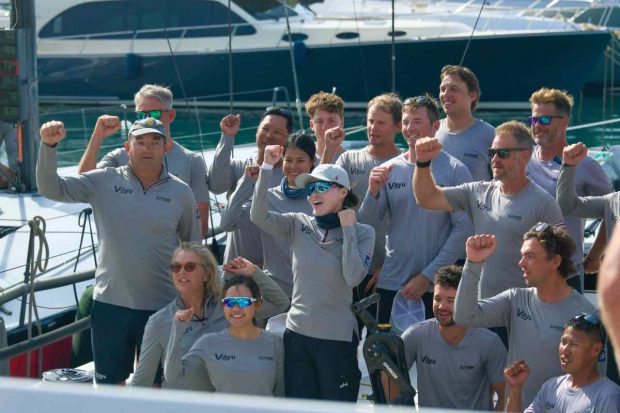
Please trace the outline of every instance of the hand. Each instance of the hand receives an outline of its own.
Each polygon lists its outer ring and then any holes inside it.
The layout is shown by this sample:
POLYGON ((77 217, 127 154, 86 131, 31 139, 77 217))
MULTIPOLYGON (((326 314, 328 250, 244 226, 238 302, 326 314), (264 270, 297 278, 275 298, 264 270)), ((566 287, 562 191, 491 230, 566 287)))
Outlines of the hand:
POLYGON ((601 258, 596 258, 589 255, 587 255, 583 262, 584 272, 584 274, 594 274, 598 273, 600 268, 601 262, 601 258))
POLYGON ((496 239, 495 235, 483 234, 482 234, 469 237, 466 242, 466 251, 467 259, 472 262, 479 263, 483 262, 496 251, 496 239))
POLYGON ((422 138, 417 140, 415 146, 416 160, 420 162, 426 162, 435 159, 440 153, 442 149, 441 143, 435 138, 422 138))
POLYGON ((372 272, 372 276, 367 283, 365 287, 365 292, 375 292, 382 268, 380 267, 378 268, 377 268, 372 272))
POLYGON ((387 166, 379 166, 372 169, 369 176, 369 186, 368 191, 375 197, 377 197, 382 186, 383 187, 389 178, 393 165, 391 164, 387 166))
POLYGON ((117 131, 121 128, 121 122, 119 117, 110 115, 103 115, 98 117, 95 127, 92 134, 92 139, 100 139, 102 140, 117 131))
POLYGON ((228 272, 239 275, 251 276, 256 272, 257 266, 250 261, 242 257, 238 257, 231 260, 227 263, 223 265, 223 269, 228 272))
POLYGON ((190 308, 182 310, 178 310, 175 314, 175 320, 179 321, 180 322, 188 322, 192 319, 193 315, 193 308, 190 307, 190 308))
POLYGON ((275 165, 282 157, 284 150, 283 146, 275 145, 266 145, 264 153, 264 162, 270 165, 275 165))
POLYGON ((234 114, 229 114, 222 119, 220 123, 220 128, 223 134, 229 137, 234 138, 237 134, 239 130, 240 126, 240 114, 232 115, 234 114))
POLYGON ((325 132, 325 149, 329 149, 330 151, 334 151, 341 145, 345 138, 345 132, 341 125, 333 128, 329 129, 325 132))
POLYGON ((40 129, 40 133, 42 142, 49 146, 53 147, 66 137, 66 133, 63 122, 57 121, 50 121, 42 125, 40 129))
POLYGON ((337 213, 342 227, 351 227, 355 225, 357 221, 356 220, 356 214, 355 210, 351 209, 344 209, 340 211, 337 213))
POLYGON ((507 366, 504 370, 504 374, 506 381, 510 388, 517 388, 522 387, 525 382, 529 376, 530 369, 523 359, 507 366))
POLYGON ((567 165, 576 166, 580 162, 586 157, 588 152, 588 148, 582 143, 581 142, 566 146, 563 150, 563 163, 567 165))
POLYGON ((260 167, 255 165, 250 165, 245 167, 245 175, 254 181, 257 181, 259 175, 260 169, 260 167))
POLYGON ((416 300, 421 298, 422 296, 428 289, 430 282, 421 272, 414 277, 409 280, 401 289, 403 296, 409 300, 416 300))

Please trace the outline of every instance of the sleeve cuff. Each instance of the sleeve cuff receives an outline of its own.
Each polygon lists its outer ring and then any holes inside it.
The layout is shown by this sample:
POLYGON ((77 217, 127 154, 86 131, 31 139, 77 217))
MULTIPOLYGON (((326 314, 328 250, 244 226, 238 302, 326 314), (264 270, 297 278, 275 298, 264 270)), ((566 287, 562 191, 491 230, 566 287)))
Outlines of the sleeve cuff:
POLYGON ((263 162, 261 166, 261 169, 266 170, 273 170, 273 165, 268 164, 265 162, 263 162))

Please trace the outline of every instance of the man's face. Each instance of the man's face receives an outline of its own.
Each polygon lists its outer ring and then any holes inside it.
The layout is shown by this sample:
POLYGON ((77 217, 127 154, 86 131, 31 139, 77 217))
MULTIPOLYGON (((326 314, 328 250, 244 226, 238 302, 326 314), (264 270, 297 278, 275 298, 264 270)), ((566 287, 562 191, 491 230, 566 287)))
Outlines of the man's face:
POLYGON ((441 326, 448 327, 455 324, 454 322, 453 315, 454 303, 457 291, 456 289, 435 284, 434 288, 433 305, 433 313, 438 322, 441 326))
POLYGON ((448 74, 441 80, 439 97, 444 111, 448 117, 454 115, 465 113, 471 113, 471 104, 477 97, 477 93, 468 91, 466 83, 460 79, 459 75, 448 74))
POLYGON ((288 137, 287 120, 283 116, 275 115, 267 115, 261 122, 258 127, 256 135, 256 143, 260 150, 263 150, 266 145, 277 145, 284 146, 288 137))
POLYGON ((160 120, 164 126, 168 137, 170 137, 170 125, 174 120, 176 113, 174 109, 166 109, 163 103, 159 99, 151 97, 147 97, 138 101, 135 109, 137 113, 138 112, 148 112, 156 110, 161 112, 161 116, 160 120))
POLYGON ((318 139, 323 140, 325 135, 325 131, 338 126, 344 126, 344 120, 339 113, 334 113, 323 110, 316 110, 313 117, 310 120, 310 127, 314 132, 318 139))
POLYGON ((367 117, 367 131, 369 144, 375 146, 385 146, 394 144, 396 134, 401 130, 401 122, 395 122, 391 114, 373 106, 368 110, 367 117))
MULTIPOLYGON (((510 151, 508 158, 501 158, 498 153, 491 158, 491 162, 493 178, 502 181, 513 179, 525 174, 525 167, 531 154, 529 150, 525 151, 510 151)), ((504 148, 509 149, 519 148, 517 141, 512 134, 503 133, 505 134, 495 136, 491 147, 494 149, 504 148)))
POLYGON ((153 133, 148 133, 143 135, 129 137, 129 141, 125 143, 125 149, 127 150, 131 165, 134 170, 152 172, 161 170, 162 164, 165 154, 165 140, 160 135, 153 133))
POLYGON ((529 238, 523 242, 520 252, 521 256, 519 263, 520 268, 522 269, 525 282, 528 287, 538 287, 547 278, 552 274, 557 271, 561 262, 561 256, 555 255, 550 257, 547 251, 542 245, 538 239, 534 238, 529 238))
POLYGON ((402 118, 402 133, 409 147, 414 147, 417 140, 426 137, 434 137, 435 134, 439 126, 439 121, 431 122, 428 115, 428 107, 419 106, 411 110, 403 111, 402 118))
POLYGON ((559 349, 560 363, 562 371, 568 374, 576 374, 591 369, 595 366, 602 348, 602 343, 594 341, 585 331, 567 327, 564 331, 560 341, 559 349))
MULTIPOLYGON (((559 142, 564 142, 569 120, 567 116, 563 118, 552 118, 550 125, 543 125, 539 122, 531 126, 531 128, 536 144, 544 148, 551 148, 559 142)), ((554 103, 534 103, 532 106, 532 117, 549 116, 562 116, 562 114, 558 113, 554 103)))

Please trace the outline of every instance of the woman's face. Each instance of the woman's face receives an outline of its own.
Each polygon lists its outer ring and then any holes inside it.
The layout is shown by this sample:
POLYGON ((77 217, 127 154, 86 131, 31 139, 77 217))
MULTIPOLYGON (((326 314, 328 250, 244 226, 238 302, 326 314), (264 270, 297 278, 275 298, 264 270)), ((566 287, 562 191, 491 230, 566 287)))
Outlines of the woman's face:
POLYGON ((181 251, 173 257, 171 265, 173 283, 178 292, 182 295, 186 294, 199 292, 204 295, 205 282, 209 279, 209 273, 207 272, 198 255, 192 252, 181 251))
MULTIPOLYGON (((253 325, 253 320, 260 305, 260 301, 255 301, 244 307, 240 307, 244 304, 233 304, 233 307, 229 307, 227 304, 223 303, 224 314, 231 327, 244 327, 253 325)), ((255 298, 249 288, 244 285, 236 285, 229 288, 224 295, 225 298, 236 297, 255 298)))
POLYGON ((322 216, 331 213, 338 213, 342 208, 342 206, 348 192, 346 188, 333 184, 332 184, 326 192, 320 193, 320 188, 315 187, 315 189, 310 196, 307 197, 308 201, 311 205, 315 216, 322 216))
POLYGON ((289 186, 295 186, 295 180, 298 175, 302 173, 309 173, 313 163, 308 154, 304 151, 296 147, 289 147, 284 154, 283 165, 283 171, 287 179, 289 186))

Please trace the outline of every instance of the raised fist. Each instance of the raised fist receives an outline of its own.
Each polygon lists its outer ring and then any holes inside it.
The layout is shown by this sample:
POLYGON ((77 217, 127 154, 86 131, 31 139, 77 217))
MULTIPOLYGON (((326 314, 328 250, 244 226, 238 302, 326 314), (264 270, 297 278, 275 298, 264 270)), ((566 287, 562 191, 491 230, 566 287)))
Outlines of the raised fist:
POLYGON ((586 157, 588 152, 588 148, 582 143, 581 142, 566 146, 563 150, 563 163, 567 165, 576 166, 580 162, 586 157))
POLYGON ((416 160, 420 162, 426 162, 435 159, 440 153, 442 149, 441 143, 435 138, 422 138, 417 140, 415 146, 416 160))
POLYGON ((483 234, 470 236, 466 242, 466 253, 468 261, 479 263, 484 261, 496 251, 496 239, 495 235, 483 234))
POLYGON ((260 167, 255 165, 249 165, 245 167, 245 175, 255 181, 257 180, 259 175, 260 169, 260 167))
POLYGON ((393 166, 391 164, 387 166, 379 166, 372 169, 369 176, 369 192, 376 198, 382 186, 384 186, 388 179, 393 166))
POLYGON ((50 121, 42 125, 40 129, 40 133, 42 142, 48 145, 53 147, 66 137, 66 133, 63 122, 57 121, 50 121))
POLYGON ((504 370, 504 374, 507 384, 512 388, 517 388, 523 386, 529 375, 530 369, 523 359, 507 366, 504 370))
POLYGON ((256 272, 257 266, 250 261, 244 258, 239 256, 239 257, 232 259, 228 263, 224 264, 223 269, 228 272, 235 274, 247 276, 251 276, 256 272))
POLYGON ((340 211, 337 213, 342 227, 350 227, 355 225, 357 221, 356 218, 356 214, 355 210, 351 209, 344 209, 340 211))
POLYGON ((229 137, 234 138, 238 132, 240 127, 240 114, 232 115, 234 114, 229 114, 222 119, 220 123, 220 127, 223 134, 229 137))
POLYGON ((121 122, 119 117, 110 115, 103 115, 98 117, 92 136, 94 138, 104 139, 106 137, 111 135, 115 132, 119 130, 121 126, 121 122))
POLYGON ((340 126, 339 126, 329 129, 325 133, 325 143, 326 147, 330 148, 335 150, 341 145, 344 140, 346 135, 344 129, 340 126))
POLYGON ((264 153, 264 162, 270 165, 275 165, 282 157, 284 150, 283 146, 275 145, 266 145, 264 153))

